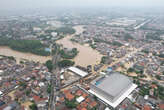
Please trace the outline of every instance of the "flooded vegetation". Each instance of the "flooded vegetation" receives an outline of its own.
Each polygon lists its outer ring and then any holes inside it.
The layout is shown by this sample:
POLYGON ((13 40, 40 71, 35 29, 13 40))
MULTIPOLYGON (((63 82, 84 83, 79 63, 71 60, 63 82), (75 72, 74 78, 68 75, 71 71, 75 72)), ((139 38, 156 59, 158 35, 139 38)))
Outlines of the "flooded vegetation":
MULTIPOLYGON (((72 27, 76 30, 76 33, 72 35, 68 35, 64 38, 60 40, 57 41, 58 44, 62 44, 64 46, 62 47, 69 48, 77 48, 78 52, 78 55, 72 60, 75 61, 75 64, 78 65, 86 67, 88 65, 93 65, 99 63, 101 60, 102 55, 97 51, 93 49, 88 45, 87 44, 83 45, 81 45, 77 43, 71 41, 70 39, 75 35, 77 35, 83 32, 84 30, 83 26, 74 26, 76 27, 72 27)), ((20 52, 13 50, 10 48, 6 46, 0 46, 0 55, 8 56, 12 56, 16 58, 17 62, 18 62, 22 59, 26 59, 32 61, 43 63, 47 62, 46 61, 51 59, 51 57, 49 56, 41 56, 30 53, 22 52, 20 52)))
POLYGON ((29 53, 20 52, 13 50, 6 46, 0 46, 0 55, 8 56, 12 56, 16 58, 17 62, 18 62, 22 59, 26 59, 32 61, 43 63, 47 62, 46 61, 51 59, 51 57, 49 56, 41 56, 29 53))
MULTIPOLYGON (((78 65, 86 67, 88 65, 93 65, 99 63, 101 60, 102 55, 97 51, 93 49, 86 44, 85 45, 81 45, 77 43, 70 41, 70 40, 74 35, 70 35, 66 36, 66 37, 62 39, 57 41, 58 44, 62 44, 64 46, 62 47, 69 48, 77 48, 77 49, 79 52, 77 56, 72 60, 75 61, 75 64, 78 65)), ((83 32, 84 30, 83 26, 75 26, 74 28, 76 31, 75 36, 76 34, 77 35, 83 32)))

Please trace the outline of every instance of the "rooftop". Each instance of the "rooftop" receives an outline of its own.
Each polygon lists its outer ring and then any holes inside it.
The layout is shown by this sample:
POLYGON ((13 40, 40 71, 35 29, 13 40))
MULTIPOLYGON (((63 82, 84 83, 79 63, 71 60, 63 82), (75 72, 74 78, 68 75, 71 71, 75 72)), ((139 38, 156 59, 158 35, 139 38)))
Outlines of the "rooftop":
POLYGON ((70 67, 67 69, 81 76, 82 77, 84 77, 88 75, 88 73, 81 70, 75 67, 70 67))
POLYGON ((76 97, 76 101, 79 103, 81 103, 84 99, 85 101, 85 98, 81 96, 77 98, 76 97))
POLYGON ((69 101, 73 99, 74 99, 75 96, 70 93, 66 93, 65 95, 66 97, 69 101))
POLYGON ((98 79, 93 81, 92 84, 96 85, 96 87, 97 87, 105 92, 106 92, 112 96, 112 97, 116 97, 118 95, 123 91, 129 87, 131 84, 132 86, 132 81, 126 76, 118 73, 114 73, 110 75, 105 76, 107 77, 102 77, 98 79))
POLYGON ((104 77, 100 77, 95 80, 91 82, 91 86, 90 87, 91 89, 89 91, 90 93, 96 96, 100 99, 114 108, 118 106, 125 98, 129 96, 129 94, 138 86, 134 84, 133 84, 131 80, 126 76, 119 73, 113 73, 104 77))

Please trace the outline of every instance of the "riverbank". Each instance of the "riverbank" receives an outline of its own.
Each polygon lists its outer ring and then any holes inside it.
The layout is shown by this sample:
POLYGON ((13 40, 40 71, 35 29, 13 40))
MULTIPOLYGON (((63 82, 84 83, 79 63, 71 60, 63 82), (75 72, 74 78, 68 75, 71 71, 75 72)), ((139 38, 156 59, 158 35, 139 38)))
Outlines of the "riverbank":
POLYGON ((4 38, 0 38, 0 46, 7 46, 14 50, 21 52, 27 52, 41 56, 49 56, 50 54, 50 52, 46 51, 45 52, 45 48, 48 48, 48 46, 45 46, 47 45, 41 43, 41 41, 37 40, 16 40, 9 38, 8 38, 2 37, 4 38))
POLYGON ((51 59, 51 56, 41 56, 29 53, 16 51, 9 48, 10 47, 4 46, 0 46, 0 55, 8 56, 12 56, 16 58, 17 62, 18 62, 22 59, 26 59, 26 60, 38 62, 43 63, 47 62, 46 61, 51 59))
POLYGON ((82 45, 79 44, 71 41, 69 40, 75 35, 77 35, 83 32, 84 30, 83 26, 75 26, 74 28, 76 31, 77 32, 73 35, 69 35, 60 40, 57 41, 58 44, 62 44, 64 46, 62 47, 69 48, 78 48, 76 49, 80 52, 78 54, 73 60, 75 63, 75 65, 78 65, 86 67, 86 66, 90 65, 94 65, 100 63, 102 55, 97 51, 91 48, 88 44, 82 45))
MULTIPOLYGON (((75 63, 75 65, 78 65, 86 67, 86 66, 90 65, 94 65, 100 63, 102 55, 97 51, 91 48, 88 44, 82 45, 79 44, 71 41, 69 40, 75 35, 77 35, 83 32, 84 30, 83 26, 75 26, 74 28, 76 31, 76 33, 72 35, 69 35, 65 37, 64 38, 57 41, 58 44, 62 44, 64 46, 62 47, 69 48, 78 48, 76 49, 80 52, 78 54, 73 60, 75 63)), ((43 63, 44 63, 48 60, 51 60, 52 57, 50 56, 41 56, 30 53, 22 52, 17 51, 13 50, 7 46, 0 46, 0 55, 8 56, 12 56, 16 58, 17 62, 18 62, 22 59, 26 59, 32 61, 43 63)))

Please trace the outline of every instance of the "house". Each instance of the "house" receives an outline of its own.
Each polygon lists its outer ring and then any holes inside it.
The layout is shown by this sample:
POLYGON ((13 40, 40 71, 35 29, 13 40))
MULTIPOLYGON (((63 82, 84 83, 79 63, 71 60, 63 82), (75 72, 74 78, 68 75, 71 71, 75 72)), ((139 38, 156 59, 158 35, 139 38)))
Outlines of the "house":
POLYGON ((159 104, 159 110, 164 110, 164 104, 159 104))
POLYGON ((70 100, 69 101, 73 100, 75 96, 70 93, 66 93, 65 95, 66 99, 70 100))
POLYGON ((94 102, 91 102, 89 106, 91 107, 89 108, 93 108, 97 106, 97 102, 96 101, 92 101, 94 102))
POLYGON ((148 105, 144 105, 143 109, 141 110, 152 110, 150 106, 148 105))
POLYGON ((33 98, 33 99, 36 103, 44 101, 45 102, 49 101, 48 100, 47 96, 46 98, 40 98, 40 96, 38 96, 34 95, 33 98))

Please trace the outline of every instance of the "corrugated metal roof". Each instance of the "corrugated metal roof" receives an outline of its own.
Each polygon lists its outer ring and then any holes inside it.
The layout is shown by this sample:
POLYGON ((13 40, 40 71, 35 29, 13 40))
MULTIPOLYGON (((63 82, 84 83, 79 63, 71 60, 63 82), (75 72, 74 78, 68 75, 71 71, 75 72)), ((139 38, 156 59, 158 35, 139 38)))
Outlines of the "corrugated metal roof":
POLYGON ((95 84, 97 88, 98 88, 107 93, 113 97, 115 97, 120 94, 120 93, 126 89, 128 89, 129 86, 133 84, 131 80, 126 76, 119 73, 113 73, 109 75, 106 75, 108 76, 100 80, 99 79, 92 82, 92 84, 95 84))
POLYGON ((128 95, 138 86, 134 84, 133 83, 130 87, 130 88, 127 89, 116 101, 112 102, 109 100, 105 98, 107 97, 104 97, 100 94, 96 93, 95 91, 89 90, 90 93, 96 96, 102 100, 106 103, 113 107, 114 108, 118 106, 127 96, 128 98, 128 95))
POLYGON ((81 70, 75 67, 70 67, 67 69, 81 76, 82 77, 84 77, 88 75, 88 73, 81 70))

